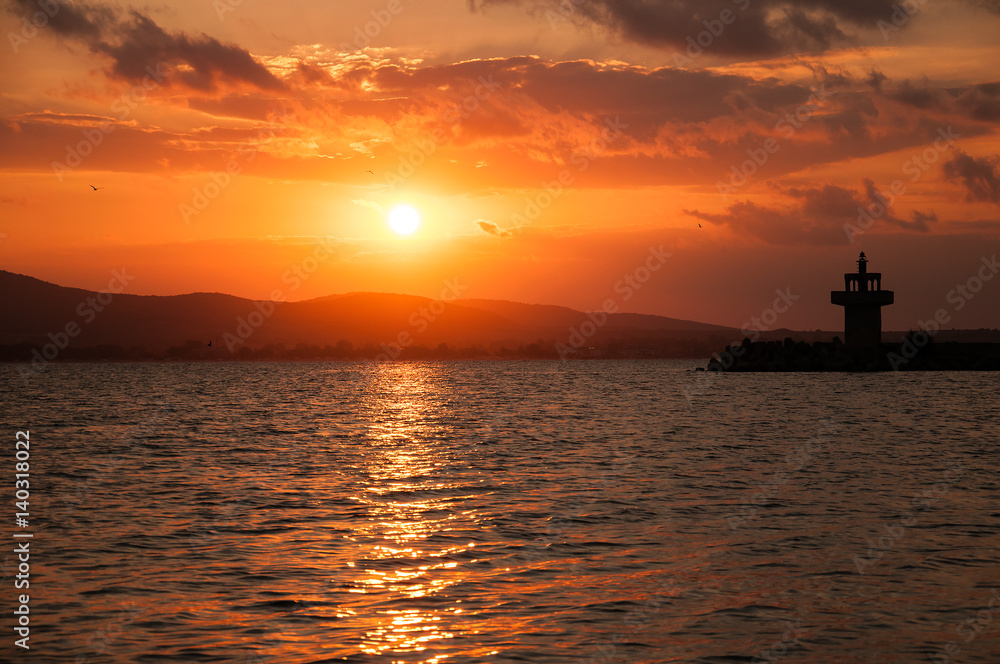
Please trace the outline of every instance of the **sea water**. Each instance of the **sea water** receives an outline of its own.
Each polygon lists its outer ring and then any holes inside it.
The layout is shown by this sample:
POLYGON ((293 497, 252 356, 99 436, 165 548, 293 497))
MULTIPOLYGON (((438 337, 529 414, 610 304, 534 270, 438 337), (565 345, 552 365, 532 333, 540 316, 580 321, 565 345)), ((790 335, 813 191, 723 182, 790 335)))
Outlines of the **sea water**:
POLYGON ((5 452, 0 475, 10 497, 3 554, 3 661, 60 662, 554 662, 1000 662, 1000 373, 722 374, 695 372, 694 361, 484 362, 400 363, 205 363, 53 364, 24 382, 12 364, 0 367, 5 452), (23 529, 15 522, 15 435, 30 430, 30 515, 23 529), (30 652, 17 648, 14 611, 21 593, 30 593, 30 652), (18 565, 14 533, 30 534, 30 589, 14 589, 18 565))

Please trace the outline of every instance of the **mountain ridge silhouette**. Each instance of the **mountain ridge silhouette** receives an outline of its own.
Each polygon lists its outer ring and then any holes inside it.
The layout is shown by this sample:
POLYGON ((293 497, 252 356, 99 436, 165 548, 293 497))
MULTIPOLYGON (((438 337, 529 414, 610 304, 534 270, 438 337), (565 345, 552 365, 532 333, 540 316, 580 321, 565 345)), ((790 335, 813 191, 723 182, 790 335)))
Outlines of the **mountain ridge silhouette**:
MULTIPOLYGON (((70 340, 71 346, 122 345, 160 350, 193 340, 213 341, 224 346, 245 345, 259 347, 265 344, 333 344, 343 339, 354 344, 380 344, 404 341, 419 345, 462 344, 530 343, 543 338, 566 342, 572 330, 592 321, 587 313, 558 305, 528 304, 504 300, 460 299, 444 302, 421 296, 393 293, 353 292, 289 302, 255 300, 217 292, 199 292, 176 295, 136 295, 123 293, 102 296, 99 291, 62 286, 26 275, 0 270, 0 307, 11 314, 0 321, 0 345, 50 343, 51 335, 64 333, 72 322, 80 329, 70 340)), ((652 315, 609 313, 603 325, 596 327, 600 335, 701 336, 709 332, 730 337, 739 332, 733 328, 652 315)))

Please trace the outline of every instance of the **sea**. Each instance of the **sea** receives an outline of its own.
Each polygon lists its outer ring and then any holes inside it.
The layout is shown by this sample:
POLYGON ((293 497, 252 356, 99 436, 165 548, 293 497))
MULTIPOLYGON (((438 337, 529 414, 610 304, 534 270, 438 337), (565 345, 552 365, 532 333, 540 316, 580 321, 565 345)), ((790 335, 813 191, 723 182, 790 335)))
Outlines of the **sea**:
POLYGON ((109 663, 600 663, 1000 662, 1000 373, 955 372, 730 374, 696 371, 703 361, 593 361, 152 363, 50 364, 27 378, 13 365, 0 365, 0 420, 6 442, 0 465, 5 501, 0 662, 109 663))

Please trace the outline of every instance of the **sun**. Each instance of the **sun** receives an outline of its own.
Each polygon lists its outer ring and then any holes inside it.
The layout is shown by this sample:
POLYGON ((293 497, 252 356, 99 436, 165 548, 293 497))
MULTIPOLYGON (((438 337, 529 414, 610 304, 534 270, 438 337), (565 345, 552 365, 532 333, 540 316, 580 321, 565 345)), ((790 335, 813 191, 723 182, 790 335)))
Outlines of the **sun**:
POLYGON ((392 209, 389 214, 388 219, 390 227, 398 234, 403 235, 409 235, 416 231, 420 223, 420 215, 416 209, 408 205, 399 205, 392 209))

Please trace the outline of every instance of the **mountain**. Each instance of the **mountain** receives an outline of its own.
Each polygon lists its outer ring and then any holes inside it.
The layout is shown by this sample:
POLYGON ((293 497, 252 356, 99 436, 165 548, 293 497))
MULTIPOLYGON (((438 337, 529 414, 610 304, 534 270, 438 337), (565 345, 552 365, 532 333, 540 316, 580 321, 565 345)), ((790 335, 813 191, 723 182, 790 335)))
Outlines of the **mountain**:
MULTIPOLYGON (((458 299, 456 304, 484 311, 488 311, 512 320, 526 321, 528 326, 533 326, 540 330, 566 329, 572 326, 578 326, 588 318, 587 314, 565 307, 554 305, 525 304, 507 301, 475 299, 458 299)), ((728 333, 732 332, 733 328, 653 315, 620 313, 610 315, 604 327, 608 330, 709 332, 728 333)))
POLYGON ((173 296, 148 296, 104 293, 64 287, 23 275, 0 271, 0 346, 32 345, 77 348, 104 346, 141 349, 158 354, 177 346, 202 347, 213 341, 213 346, 233 353, 243 346, 256 349, 269 345, 322 347, 344 341, 355 347, 392 345, 434 348, 441 344, 456 347, 478 346, 513 349, 543 340, 551 349, 556 341, 572 346, 588 346, 600 343, 646 344, 664 340, 737 340, 737 329, 657 316, 634 314, 591 314, 560 306, 473 299, 445 302, 417 296, 381 293, 350 293, 288 303, 252 300, 219 293, 196 293, 173 296))

